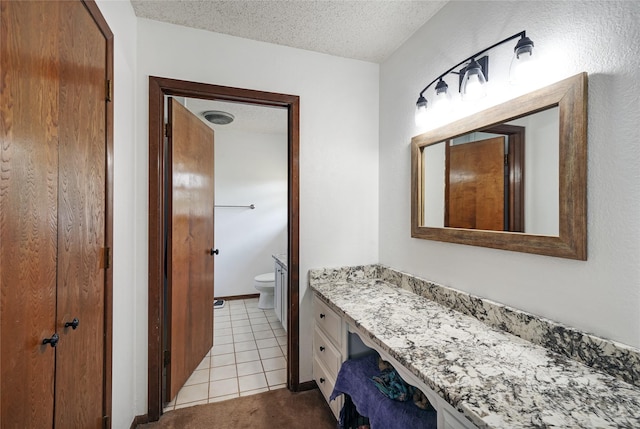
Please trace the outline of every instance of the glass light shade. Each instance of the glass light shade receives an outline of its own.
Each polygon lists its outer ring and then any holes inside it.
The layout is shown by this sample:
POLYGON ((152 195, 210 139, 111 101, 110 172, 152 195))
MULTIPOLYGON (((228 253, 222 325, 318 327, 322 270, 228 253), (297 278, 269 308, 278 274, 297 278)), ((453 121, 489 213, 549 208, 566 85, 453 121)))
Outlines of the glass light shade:
POLYGON ((416 104, 415 119, 415 124, 420 127, 422 127, 426 124, 427 120, 427 100, 421 95, 418 100, 416 104))
POLYGON ((448 91, 448 85, 441 79, 436 86, 435 90, 435 94, 433 102, 433 110, 439 114, 447 113, 451 110, 452 106, 451 96, 448 91))
POLYGON ((537 63, 536 58, 533 54, 533 43, 528 37, 523 37, 516 46, 514 50, 514 55, 511 61, 509 72, 510 83, 516 85, 521 84, 532 83, 536 79, 537 71, 537 63))
POLYGON ((486 94, 486 79, 478 62, 474 58, 467 67, 463 79, 461 88, 462 100, 465 101, 474 101, 483 98, 486 94))

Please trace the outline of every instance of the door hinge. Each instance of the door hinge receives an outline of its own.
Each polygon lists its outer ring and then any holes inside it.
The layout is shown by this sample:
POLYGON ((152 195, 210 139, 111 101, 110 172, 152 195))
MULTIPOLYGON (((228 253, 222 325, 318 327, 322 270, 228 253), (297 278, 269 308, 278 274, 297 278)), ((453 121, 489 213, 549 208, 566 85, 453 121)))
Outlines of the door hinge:
POLYGON ((110 429, 110 417, 108 416, 103 416, 103 429, 110 429))
POLYGON ((166 123, 165 125, 164 123, 164 134, 166 137, 170 137, 171 131, 171 129, 170 124, 166 123))
POLYGON ((170 357, 171 355, 169 350, 165 350, 164 353, 164 366, 165 366, 169 365, 171 360, 170 357))
POLYGON ((509 165, 509 161, 508 154, 505 154, 504 157, 504 165, 507 166, 509 165))
POLYGON ((110 247, 106 247, 104 248, 103 249, 103 266, 105 269, 109 269, 110 267, 111 254, 111 250, 110 247))
POLYGON ((113 90, 112 85, 112 81, 110 80, 106 80, 106 100, 107 102, 111 102, 112 100, 112 92, 113 90))

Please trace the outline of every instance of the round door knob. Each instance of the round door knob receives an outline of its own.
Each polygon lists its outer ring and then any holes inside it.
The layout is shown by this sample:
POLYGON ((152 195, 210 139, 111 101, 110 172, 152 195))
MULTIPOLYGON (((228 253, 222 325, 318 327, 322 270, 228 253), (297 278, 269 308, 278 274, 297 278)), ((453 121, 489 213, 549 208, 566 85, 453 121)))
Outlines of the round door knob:
POLYGON ((321 319, 325 318, 325 314, 321 313, 320 312, 320 317, 321 319))
POLYGON ((79 323, 79 319, 75 318, 70 322, 66 322, 64 326, 66 328, 70 327, 74 330, 78 327, 79 323))
POLYGON ((43 345, 50 344, 51 347, 56 347, 57 344, 59 340, 59 337, 57 333, 55 333, 49 338, 47 338, 43 339, 42 343, 43 345))
POLYGON ((219 253, 219 249, 215 249, 211 248, 210 251, 210 255, 215 255, 213 254, 218 255, 219 253))

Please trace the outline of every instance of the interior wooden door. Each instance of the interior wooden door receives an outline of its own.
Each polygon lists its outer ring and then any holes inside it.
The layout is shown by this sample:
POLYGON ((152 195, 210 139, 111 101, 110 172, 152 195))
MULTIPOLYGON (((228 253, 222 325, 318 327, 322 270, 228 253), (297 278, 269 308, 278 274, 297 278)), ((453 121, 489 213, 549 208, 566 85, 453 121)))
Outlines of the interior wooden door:
POLYGON ((103 404, 105 268, 102 253, 105 247, 106 115, 105 87, 106 77, 106 45, 104 37, 81 2, 68 2, 62 7, 60 16, 64 31, 61 36, 60 63, 61 89, 59 99, 59 135, 58 222, 57 329, 60 339, 56 355, 55 428, 102 428, 103 404), (74 323, 74 319, 79 322, 76 328, 64 325, 74 323))
POLYGON ((42 344, 43 339, 51 337, 56 331, 57 212, 58 196, 58 120, 59 68, 57 59, 58 33, 51 31, 51 22, 58 22, 60 9, 55 1, 50 3, 2 1, 0 5, 0 139, 1 148, 0 163, 0 346, 1 353, 0 422, 2 428, 46 428, 52 426, 53 414, 55 348, 42 344))
POLYGON ((445 227, 466 228, 504 231, 505 222, 505 182, 504 175, 505 153, 505 138, 501 136, 468 143, 449 146, 447 157, 447 182, 445 216, 445 227))
POLYGON ((194 370, 212 347, 213 335, 214 259, 212 253, 214 233, 214 132, 172 97, 169 101, 169 148, 171 169, 169 192, 169 203, 168 276, 168 343, 170 358, 167 366, 166 401, 172 400, 194 370))
POLYGON ((106 378, 107 338, 109 330, 105 321, 105 291, 108 283, 105 262, 107 242, 107 184, 108 122, 106 83, 110 75, 108 42, 104 32, 106 23, 97 21, 97 7, 78 1, 1 1, 0 6, 1 29, 0 102, 0 207, 0 295, 1 393, 0 428, 109 428, 107 399, 104 393, 110 383, 106 378))

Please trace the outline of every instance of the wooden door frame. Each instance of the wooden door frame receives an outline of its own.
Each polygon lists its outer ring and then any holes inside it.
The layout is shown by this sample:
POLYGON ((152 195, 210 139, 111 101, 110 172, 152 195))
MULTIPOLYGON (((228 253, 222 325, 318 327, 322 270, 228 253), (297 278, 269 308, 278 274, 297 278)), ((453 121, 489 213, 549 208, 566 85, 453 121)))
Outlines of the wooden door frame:
POLYGON ((157 421, 162 413, 162 383, 163 357, 162 346, 164 297, 163 290, 164 255, 163 246, 166 236, 164 229, 164 217, 166 202, 164 198, 165 185, 164 174, 166 163, 170 161, 165 158, 163 147, 164 137, 164 96, 187 97, 286 108, 288 112, 288 291, 289 312, 287 335, 287 388, 293 391, 300 390, 299 375, 299 109, 299 96, 229 87, 150 76, 149 81, 149 236, 148 287, 149 295, 148 308, 148 421, 157 421))

